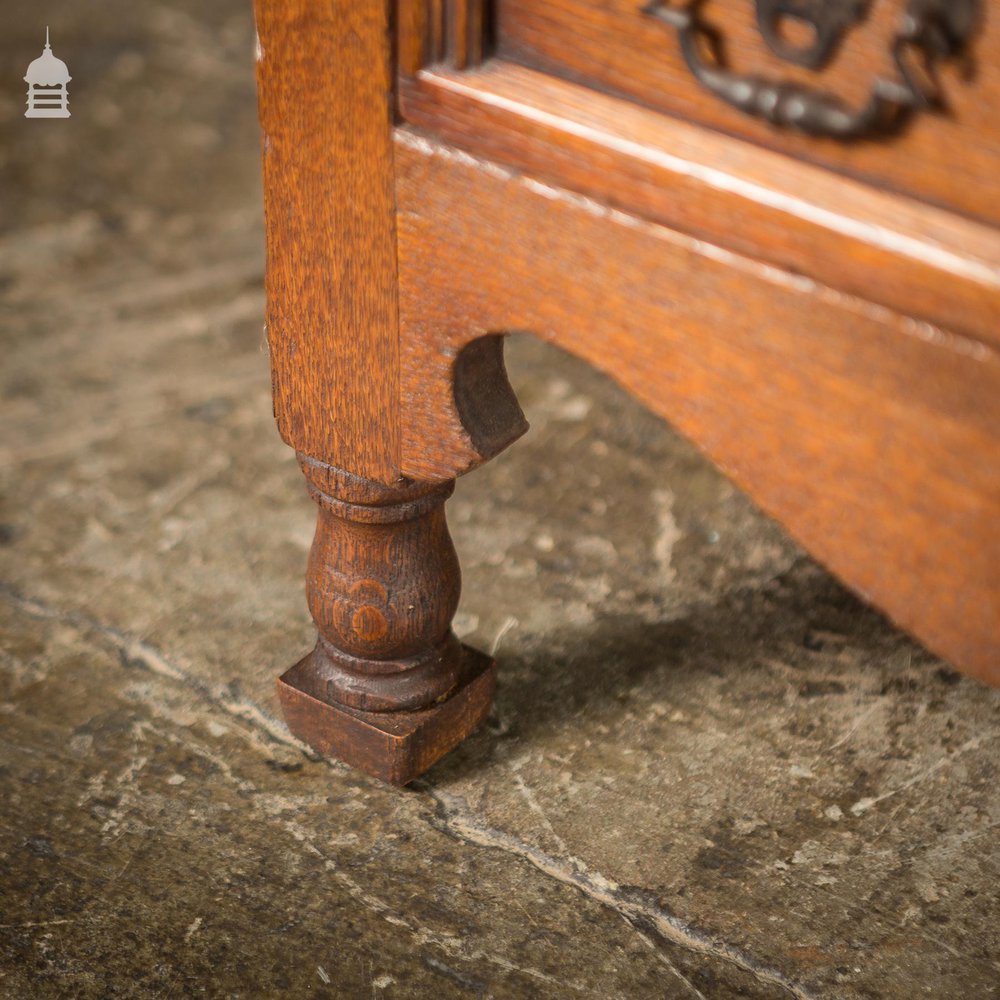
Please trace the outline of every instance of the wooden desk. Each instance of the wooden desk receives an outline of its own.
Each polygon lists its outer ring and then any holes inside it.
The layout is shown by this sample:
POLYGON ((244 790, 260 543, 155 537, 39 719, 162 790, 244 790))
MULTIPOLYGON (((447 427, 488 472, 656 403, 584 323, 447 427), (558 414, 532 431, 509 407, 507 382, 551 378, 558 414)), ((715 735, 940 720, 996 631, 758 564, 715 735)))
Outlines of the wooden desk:
POLYGON ((256 0, 268 249, 268 329, 277 425, 299 457, 320 514, 306 582, 318 645, 278 682, 292 731, 318 748, 390 781, 405 783, 462 740, 488 712, 495 667, 452 637, 449 624, 459 598, 459 569, 442 510, 455 478, 491 458, 528 429, 503 370, 503 335, 522 330, 551 341, 602 368, 691 439, 835 574, 931 648, 974 676, 1000 681, 1000 4, 968 0, 675 2, 605 0, 256 0))

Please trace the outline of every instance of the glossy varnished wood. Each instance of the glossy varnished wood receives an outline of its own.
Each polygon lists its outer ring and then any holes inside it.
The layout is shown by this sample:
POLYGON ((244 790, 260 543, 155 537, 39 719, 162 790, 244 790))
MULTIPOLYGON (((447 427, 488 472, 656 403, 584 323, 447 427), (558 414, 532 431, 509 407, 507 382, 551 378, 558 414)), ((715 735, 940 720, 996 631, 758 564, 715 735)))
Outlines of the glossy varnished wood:
MULTIPOLYGON (((641 12, 646 0, 496 0, 496 53, 502 57, 605 92, 620 95, 643 106, 704 125, 890 189, 1000 224, 1000 13, 992 0, 982 0, 982 16, 970 49, 976 73, 964 79, 958 65, 943 66, 940 75, 949 110, 947 115, 920 114, 904 133, 879 142, 838 143, 781 131, 725 105, 704 90, 692 77, 681 56, 673 30, 641 12)), ((724 37, 729 62, 744 72, 802 83, 837 93, 854 106, 862 105, 877 74, 892 78, 890 47, 904 10, 904 0, 873 3, 869 18, 852 32, 831 67, 817 75, 771 55, 756 28, 753 2, 705 0, 702 14, 724 37)))
MULTIPOLYGON (((319 635, 315 649, 281 677, 277 690, 293 733, 391 782, 409 780, 468 734, 488 713, 493 665, 460 645, 450 631, 460 579, 442 508, 455 477, 490 459, 527 429, 503 368, 503 336, 510 331, 533 333, 600 367, 689 437, 844 581, 961 669, 1000 683, 1000 241, 997 231, 998 127, 985 110, 1000 96, 995 19, 988 15, 973 46, 981 80, 942 79, 953 101, 949 116, 917 115, 909 129, 887 141, 841 145, 774 131, 705 95, 682 64, 670 33, 626 0, 353 0, 257 0, 268 250, 268 329, 278 426, 298 454, 319 513, 306 590, 319 635)), ((863 100, 898 12, 879 4, 875 18, 823 80, 848 99, 863 100)), ((732 61, 749 72, 768 69, 743 9, 707 0, 704 10, 725 18, 732 61)))
POLYGON ((423 400, 404 441, 403 470, 414 477, 447 479, 492 456, 478 448, 453 401, 452 369, 465 344, 479 336, 506 330, 533 331, 605 370, 694 441, 835 573, 931 647, 976 676, 1000 683, 1000 357, 992 346, 936 329, 676 232, 473 159, 416 135, 398 132, 396 149, 403 345, 402 398, 418 392, 423 400))
MULTIPOLYGON (((459 596, 460 573, 442 508, 452 484, 404 480, 400 471, 401 412, 392 83, 390 8, 381 0, 257 0, 258 78, 263 144, 267 247, 268 331, 275 415, 283 437, 296 451, 319 512, 306 580, 307 599, 319 633, 315 649, 280 678, 277 691, 290 727, 299 738, 390 782, 408 782, 466 736, 488 713, 493 687, 493 663, 460 645, 449 627, 459 596)), ((470 369, 470 378, 489 377, 489 357, 470 369)), ((464 38, 478 33, 470 21, 464 38)))
POLYGON ((440 66, 400 81, 400 106, 406 120, 438 135, 456 147, 649 220, 657 222, 910 315, 1000 346, 1000 233, 991 226, 833 174, 829 171, 501 60, 493 60, 476 71, 459 72, 440 66))
POLYGON ((392 76, 387 4, 370 0, 256 0, 259 105, 262 130, 267 250, 268 331, 276 419, 283 438, 298 451, 375 480, 390 482, 398 475, 398 320, 390 93, 392 76))

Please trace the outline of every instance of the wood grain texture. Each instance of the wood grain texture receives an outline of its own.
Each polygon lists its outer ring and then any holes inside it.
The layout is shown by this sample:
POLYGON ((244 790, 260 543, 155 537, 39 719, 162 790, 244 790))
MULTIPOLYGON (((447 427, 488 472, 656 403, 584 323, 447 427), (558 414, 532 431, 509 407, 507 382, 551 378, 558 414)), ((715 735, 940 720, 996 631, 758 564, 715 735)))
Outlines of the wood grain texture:
POLYGON ((283 438, 299 451, 362 476, 388 483, 398 478, 398 317, 392 149, 390 42, 387 5, 381 0, 257 0, 259 106, 262 125, 267 253, 268 329, 276 419, 283 438))
POLYGON ((489 26, 487 0, 451 0, 447 24, 449 29, 448 48, 445 57, 449 63, 457 69, 464 69, 478 65, 483 60, 489 26))
POLYGON ((933 323, 1000 346, 1000 231, 912 199, 882 191, 814 166, 501 60, 492 60, 476 72, 433 69, 400 81, 400 104, 404 119, 460 148, 626 211, 933 323))
POLYGON ((932 648, 974 675, 1000 683, 1000 357, 991 346, 934 328, 625 213, 522 177, 400 129, 396 146, 404 398, 419 393, 402 460, 404 474, 423 479, 447 479, 491 456, 478 451, 453 402, 454 362, 466 344, 486 334, 531 330, 603 369, 691 439, 833 572, 932 648))
MULTIPOLYGON (((319 513, 307 574, 307 599, 319 632, 316 648, 278 680, 278 695, 292 732, 305 741, 391 782, 406 783, 461 741, 489 711, 493 687, 493 662, 461 646, 449 627, 459 596, 460 572, 442 509, 452 484, 407 482, 400 479, 399 336, 392 129, 393 105, 388 3, 379 0, 258 0, 258 90, 263 137, 267 251, 268 328, 275 413, 283 438, 296 449, 319 513)), ((476 24, 467 22, 462 41, 467 61, 476 24)), ((425 20, 418 30, 433 43, 433 23, 425 20)))
MULTIPOLYGON (((976 75, 965 80, 955 65, 942 66, 940 76, 949 107, 948 115, 919 114, 905 133, 883 141, 841 144, 780 131, 723 104, 694 81, 680 54, 674 31, 641 13, 642 0, 496 0, 496 53, 505 58, 636 102, 644 106, 717 129, 876 184, 995 223, 1000 223, 1000 76, 1000 15, 994 2, 982 0, 983 17, 972 46, 976 75)), ((756 26, 753 3, 707 0, 702 6, 705 19, 723 34, 730 64, 739 71, 807 84, 841 94, 853 107, 864 103, 876 75, 893 78, 889 47, 904 11, 904 0, 872 4, 870 17, 850 34, 833 64, 819 75, 792 65, 770 54, 756 26)))
POLYGON ((460 69, 477 66, 483 59, 492 36, 492 23, 489 0, 396 0, 397 67, 400 72, 409 75, 428 65, 444 64, 460 69))
POLYGON ((307 598, 319 634, 315 649, 278 679, 278 696, 293 734, 324 753, 331 753, 387 781, 404 784, 450 750, 480 723, 489 710, 493 688, 493 661, 461 645, 450 628, 460 593, 460 567, 445 521, 444 504, 454 483, 402 483, 388 487, 300 455, 300 463, 320 512, 307 572, 307 598))
POLYGON ((309 692, 320 699, 370 711, 416 710, 448 697, 458 684, 460 646, 449 628, 460 594, 460 568, 445 520, 444 502, 452 493, 453 483, 433 484, 407 483, 387 488, 312 460, 299 458, 320 512, 307 570, 307 600, 319 633, 309 692))
MULTIPOLYGON (((450 630, 461 579, 442 509, 454 478, 499 452, 527 428, 503 369, 503 334, 532 331, 602 368, 693 440, 834 572, 933 648, 975 675, 1000 683, 1000 243, 994 228, 998 131, 965 101, 952 120, 922 121, 892 143, 839 147, 770 133, 699 94, 662 29, 624 2, 498 0, 499 47, 508 59, 478 65, 493 26, 483 0, 257 0, 268 256, 268 329, 278 426, 296 450, 320 512, 306 583, 318 645, 278 681, 279 696, 293 731, 310 744, 391 781, 406 782, 465 737, 487 714, 494 666, 460 645, 450 630), (774 147, 772 152, 720 133, 726 129, 774 147), (450 147, 413 131, 414 124, 438 134, 450 147), (403 77, 396 103, 394 56, 403 77), (978 140, 957 156, 959 139, 978 140)), ((849 89, 875 68, 880 12, 872 36, 839 67, 849 89)), ((748 57, 749 32, 737 21, 733 59, 748 57)), ((992 64, 981 94, 1000 93, 992 64)), ((988 31, 977 56, 999 51, 988 31)))
POLYGON ((424 772, 480 726, 490 711, 496 682, 494 661, 477 651, 463 645, 459 686, 454 695, 442 703, 411 712, 367 712, 342 705, 332 705, 314 697, 304 689, 303 675, 310 672, 313 653, 288 670, 277 680, 277 690, 283 713, 293 734, 321 754, 334 757, 382 780, 397 785, 405 785, 424 772))

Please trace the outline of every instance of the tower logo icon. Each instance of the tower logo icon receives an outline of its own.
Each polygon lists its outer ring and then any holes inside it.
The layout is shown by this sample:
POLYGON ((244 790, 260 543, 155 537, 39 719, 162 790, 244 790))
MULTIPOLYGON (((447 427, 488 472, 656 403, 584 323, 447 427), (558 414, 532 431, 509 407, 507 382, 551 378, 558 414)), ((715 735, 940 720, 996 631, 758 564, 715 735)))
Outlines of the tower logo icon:
POLYGON ((49 30, 46 26, 46 43, 41 55, 29 64, 24 80, 28 83, 26 118, 69 118, 67 85, 71 78, 66 64, 53 55, 49 41, 49 30))

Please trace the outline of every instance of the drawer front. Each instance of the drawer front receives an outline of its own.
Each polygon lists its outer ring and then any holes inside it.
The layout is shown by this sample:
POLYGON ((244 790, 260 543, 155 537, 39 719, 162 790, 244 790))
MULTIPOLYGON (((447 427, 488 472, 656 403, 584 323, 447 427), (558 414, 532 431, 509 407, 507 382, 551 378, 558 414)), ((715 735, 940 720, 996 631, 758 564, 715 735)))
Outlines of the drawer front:
MULTIPOLYGON (((908 11, 921 6, 920 0, 782 0, 706 0, 700 3, 675 0, 495 0, 495 51, 502 57, 770 147, 872 183, 1000 225, 1000 4, 994 0, 941 0, 959 22, 966 3, 974 15, 965 31, 963 58, 935 58, 931 77, 917 69, 923 49, 917 42, 903 48, 911 82, 900 72, 892 53, 908 11), (899 109, 936 89, 943 105, 894 114, 892 102, 883 102, 882 114, 859 135, 830 137, 767 121, 763 114, 781 98, 786 104, 771 115, 781 118, 819 111, 835 103, 850 113, 867 107, 877 86, 898 97, 899 109), (757 15, 797 9, 804 17, 779 16, 766 21, 772 38, 766 39, 757 15), (840 31, 825 20, 832 13, 847 12, 840 31), (729 104, 734 97, 755 106, 752 111, 729 104), (699 64, 709 79, 696 77, 699 64)), ((819 116, 813 131, 842 130, 853 115, 819 116)))

